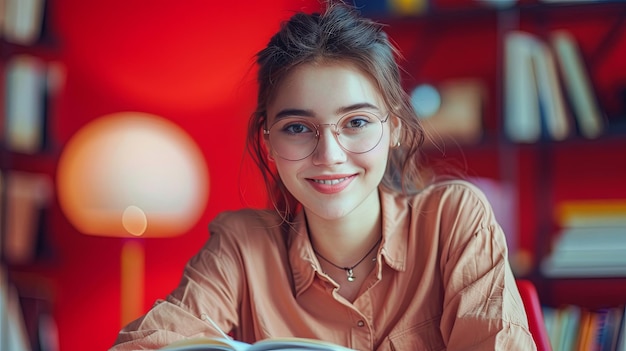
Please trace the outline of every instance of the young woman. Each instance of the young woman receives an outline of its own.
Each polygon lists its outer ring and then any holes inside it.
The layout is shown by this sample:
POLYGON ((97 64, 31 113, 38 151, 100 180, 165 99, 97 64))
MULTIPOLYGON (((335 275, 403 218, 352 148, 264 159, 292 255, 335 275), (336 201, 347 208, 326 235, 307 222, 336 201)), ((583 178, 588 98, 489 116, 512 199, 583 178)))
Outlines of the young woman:
POLYGON ((250 343, 270 337, 292 336, 321 339, 361 350, 535 350, 524 310, 508 261, 505 238, 484 195, 467 181, 425 179, 417 157, 423 137, 420 124, 400 83, 400 71, 394 59, 395 52, 381 26, 360 16, 351 8, 342 4, 329 4, 324 14, 295 14, 257 56, 259 92, 257 108, 249 125, 249 146, 266 179, 275 208, 270 210, 244 210, 222 213, 210 225, 211 236, 204 248, 189 261, 179 286, 145 315, 120 331, 114 350, 157 348, 184 338, 221 335, 211 322, 237 339, 250 343))

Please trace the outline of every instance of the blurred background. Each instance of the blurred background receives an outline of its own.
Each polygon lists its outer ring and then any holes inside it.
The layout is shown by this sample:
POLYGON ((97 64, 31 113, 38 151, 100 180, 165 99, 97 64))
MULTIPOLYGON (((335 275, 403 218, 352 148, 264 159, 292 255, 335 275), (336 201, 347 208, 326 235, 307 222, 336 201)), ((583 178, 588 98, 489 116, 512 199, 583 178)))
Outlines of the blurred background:
MULTIPOLYGON (((144 313, 176 286, 186 262, 208 239, 208 223, 219 212, 248 206, 263 207, 266 201, 262 181, 244 151, 247 121, 256 104, 254 57, 284 20, 300 9, 309 12, 322 8, 316 0, 229 1, 105 0, 0 0, 0 143, 1 191, 0 350, 59 350, 108 349, 122 326, 144 313)), ((429 134, 424 147, 430 163, 458 167, 486 193, 507 236, 511 263, 517 275, 535 282, 548 315, 574 306, 587 314, 601 310, 622 311, 626 298, 626 85, 626 3, 621 1, 529 0, 354 0, 364 14, 388 25, 387 32, 402 52, 403 82, 429 134)))

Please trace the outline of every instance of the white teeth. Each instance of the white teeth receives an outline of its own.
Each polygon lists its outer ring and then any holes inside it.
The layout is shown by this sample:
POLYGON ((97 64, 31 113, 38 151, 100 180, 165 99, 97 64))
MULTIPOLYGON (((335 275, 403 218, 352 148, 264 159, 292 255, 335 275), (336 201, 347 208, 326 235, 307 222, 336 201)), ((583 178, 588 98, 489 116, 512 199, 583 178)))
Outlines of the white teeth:
POLYGON ((333 185, 337 184, 346 179, 348 178, 346 177, 344 177, 344 178, 328 180, 325 180, 313 179, 314 182, 321 184, 329 185, 333 185))

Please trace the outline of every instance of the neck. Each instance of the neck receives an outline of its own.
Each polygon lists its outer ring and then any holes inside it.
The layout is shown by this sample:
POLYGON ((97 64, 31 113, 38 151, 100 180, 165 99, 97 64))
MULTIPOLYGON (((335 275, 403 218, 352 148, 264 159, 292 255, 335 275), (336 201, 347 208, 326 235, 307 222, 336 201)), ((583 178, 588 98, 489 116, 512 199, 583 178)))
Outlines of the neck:
POLYGON ((309 213, 305 211, 307 219, 307 225, 312 244, 315 250, 321 255, 331 261, 335 264, 346 267, 352 266, 359 260, 380 240, 382 233, 380 199, 375 195, 371 204, 365 204, 346 216, 338 219, 328 221, 309 213))

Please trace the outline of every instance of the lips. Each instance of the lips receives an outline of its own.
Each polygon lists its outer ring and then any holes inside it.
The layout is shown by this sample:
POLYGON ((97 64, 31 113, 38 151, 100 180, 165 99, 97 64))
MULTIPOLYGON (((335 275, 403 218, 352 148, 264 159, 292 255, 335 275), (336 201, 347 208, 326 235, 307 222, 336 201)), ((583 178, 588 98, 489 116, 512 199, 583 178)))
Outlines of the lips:
POLYGON ((317 191, 324 194, 334 194, 342 191, 355 179, 356 175, 340 175, 338 176, 328 176, 312 178, 307 178, 312 187, 317 191))

